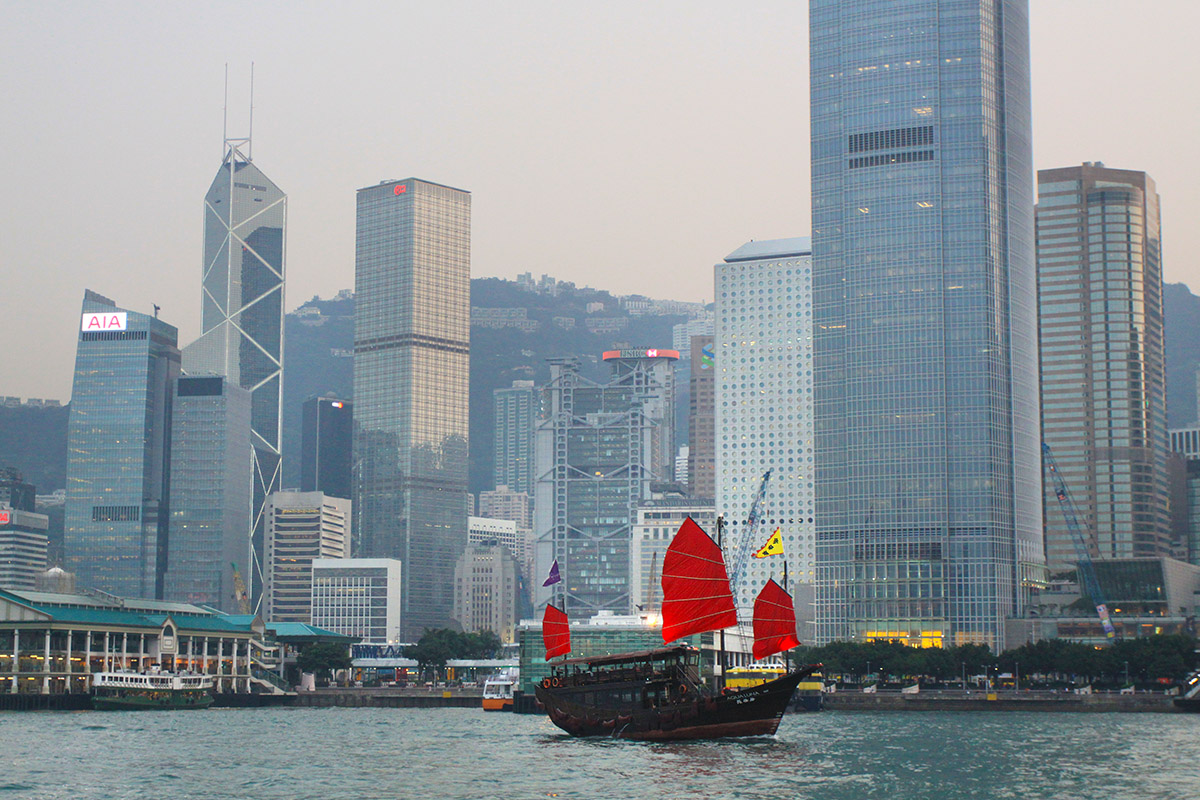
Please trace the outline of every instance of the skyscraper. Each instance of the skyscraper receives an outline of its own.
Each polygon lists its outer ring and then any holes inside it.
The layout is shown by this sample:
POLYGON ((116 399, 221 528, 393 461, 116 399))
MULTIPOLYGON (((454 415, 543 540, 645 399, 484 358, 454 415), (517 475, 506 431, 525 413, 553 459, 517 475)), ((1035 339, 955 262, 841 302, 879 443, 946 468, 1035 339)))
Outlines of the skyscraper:
POLYGON ((348 540, 351 513, 349 500, 331 496, 319 491, 287 492, 276 492, 269 500, 266 542, 267 565, 264 597, 265 619, 275 622, 312 622, 312 564, 315 559, 344 559, 349 555, 348 540))
POLYGON ((716 511, 726 517, 725 544, 732 573, 741 573, 733 592, 744 620, 751 617, 755 597, 770 577, 782 583, 784 562, 788 565, 789 588, 814 582, 813 503, 812 267, 811 244, 807 237, 747 242, 715 267, 716 351, 711 372, 715 372, 714 426, 716 511), (749 554, 761 547, 777 528, 785 542, 782 557, 754 559, 749 554), (758 514, 760 522, 748 529, 746 524, 766 471, 771 472, 758 514))
POLYGON ((1005 617, 1022 611, 1025 585, 1040 578, 1043 560, 1033 244, 1028 5, 1026 0, 910 0, 901 4, 862 0, 814 0, 810 3, 816 500, 817 640, 889 638, 933 646, 979 642, 1001 647, 1005 617))
POLYGON ((222 376, 184 376, 176 379, 170 429, 170 476, 167 551, 162 598, 169 601, 211 606, 235 614, 247 599, 236 586, 235 569, 245 582, 250 560, 250 542, 248 538, 252 492, 250 466, 252 462, 251 428, 251 393, 222 376))
MULTIPOLYGON (((1107 168, 1090 162, 1078 166, 1038 171, 1037 240, 1042 417, 1044 435, 1079 512, 1094 558, 1158 557, 1171 555, 1167 468, 1168 440, 1165 401, 1164 323, 1159 204, 1153 180, 1143 172, 1107 168)), ((1051 494, 1045 525, 1046 557, 1051 570, 1069 567, 1077 560, 1073 537, 1051 494)))
POLYGON ((609 380, 599 384, 580 375, 578 362, 572 359, 551 361, 551 382, 545 387, 546 409, 537 431, 537 482, 534 510, 534 529, 537 569, 533 583, 536 589, 554 561, 558 562, 563 582, 537 592, 538 606, 552 600, 571 617, 589 617, 603 610, 627 615, 630 609, 630 549, 638 505, 651 498, 651 483, 670 481, 674 458, 674 362, 679 356, 678 351, 651 349, 610 350, 602 355, 612 370, 609 380))
POLYGON ((265 502, 268 496, 280 487, 280 435, 287 196, 249 159, 249 139, 227 139, 225 157, 204 199, 201 338, 184 348, 183 367, 187 374, 220 375, 252 393, 253 494, 251 538, 255 562, 248 570, 256 598, 261 591, 265 502))
POLYGON ((538 412, 538 398, 533 381, 519 380, 513 382, 511 387, 493 390, 494 416, 494 487, 507 486, 510 490, 532 495, 535 478, 534 471, 534 433, 538 412))
POLYGON ((356 557, 399 559, 403 564, 403 629, 405 638, 416 642, 425 628, 446 627, 453 615, 454 566, 467 541, 470 224, 470 193, 414 178, 360 189, 357 194, 353 514, 356 557))
POLYGON ((690 337, 689 348, 691 352, 689 373, 688 454, 687 484, 689 495, 698 498, 715 498, 715 402, 714 335, 708 334, 690 337))
MULTIPOLYGON (((696 368, 693 361, 691 343, 695 336, 706 336, 711 338, 715 327, 711 310, 705 309, 685 322, 672 326, 672 348, 680 352, 680 360, 675 363, 676 387, 676 416, 675 423, 677 444, 690 444, 691 429, 690 420, 691 402, 690 397, 692 378, 696 368)), ((708 494, 694 496, 712 497, 711 490, 708 494)))
POLYGON ((508 548, 501 544, 473 545, 467 547, 457 562, 455 572, 455 618, 466 632, 492 631, 505 643, 516 642, 515 631, 519 616, 519 596, 520 568, 517 560, 508 548))
POLYGON ((64 538, 67 568, 76 574, 79 585, 126 597, 153 598, 161 596, 167 528, 167 445, 172 385, 181 365, 175 328, 153 317, 119 308, 112 300, 87 290, 83 302, 68 429, 68 451, 64 538))
POLYGON ((300 487, 302 492, 319 491, 336 498, 349 499, 351 495, 351 470, 353 403, 335 398, 313 397, 304 402, 302 409, 302 451, 300 455, 300 487))

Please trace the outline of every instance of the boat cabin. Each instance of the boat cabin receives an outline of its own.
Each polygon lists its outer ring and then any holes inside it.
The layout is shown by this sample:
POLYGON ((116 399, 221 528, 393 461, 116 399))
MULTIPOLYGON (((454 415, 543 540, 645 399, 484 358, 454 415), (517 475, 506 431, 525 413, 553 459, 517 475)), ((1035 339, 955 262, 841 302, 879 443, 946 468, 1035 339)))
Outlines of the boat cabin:
POLYGON ((544 684, 574 695, 577 702, 600 708, 653 708, 677 702, 685 698, 699 696, 702 686, 699 675, 700 652, 688 645, 623 654, 569 659, 552 665, 552 675, 544 680, 544 684))

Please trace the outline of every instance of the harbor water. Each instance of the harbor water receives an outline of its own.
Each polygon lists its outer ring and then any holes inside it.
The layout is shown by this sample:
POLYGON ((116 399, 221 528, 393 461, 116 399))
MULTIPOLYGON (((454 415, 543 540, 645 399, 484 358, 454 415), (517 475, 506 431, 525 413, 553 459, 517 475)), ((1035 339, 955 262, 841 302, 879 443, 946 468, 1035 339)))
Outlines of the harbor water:
POLYGON ((786 715, 776 737, 691 743, 650 743, 570 739, 541 716, 488 713, 473 709, 266 708, 165 712, 0 712, 0 798, 89 800, 93 798, 220 798, 352 800, 363 798, 588 798, 646 800, 652 798, 762 798, 800 800, 1004 798, 1070 800, 1194 800, 1200 796, 1200 714, 1064 714, 960 712, 832 712, 786 715))

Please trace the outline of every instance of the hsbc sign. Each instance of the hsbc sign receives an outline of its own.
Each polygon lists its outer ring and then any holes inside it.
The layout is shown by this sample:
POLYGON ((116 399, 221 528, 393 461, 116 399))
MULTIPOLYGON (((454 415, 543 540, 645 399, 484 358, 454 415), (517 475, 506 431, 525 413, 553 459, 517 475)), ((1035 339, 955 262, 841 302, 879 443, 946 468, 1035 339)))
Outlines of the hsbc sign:
POLYGON ((6 525, 10 524, 11 520, 11 513, 7 510, 0 510, 0 525, 6 525))
POLYGON ((86 313, 82 315, 81 332, 108 331, 123 331, 127 329, 127 312, 106 312, 104 313, 86 313))

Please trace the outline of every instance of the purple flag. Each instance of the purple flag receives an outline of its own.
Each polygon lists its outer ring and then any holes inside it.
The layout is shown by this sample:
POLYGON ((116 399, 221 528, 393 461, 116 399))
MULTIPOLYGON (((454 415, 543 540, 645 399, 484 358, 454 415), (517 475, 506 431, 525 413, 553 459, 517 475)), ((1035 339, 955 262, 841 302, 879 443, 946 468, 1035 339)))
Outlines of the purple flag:
POLYGON ((556 558, 551 565, 547 579, 543 582, 543 587, 551 586, 562 581, 557 560, 556 558))

